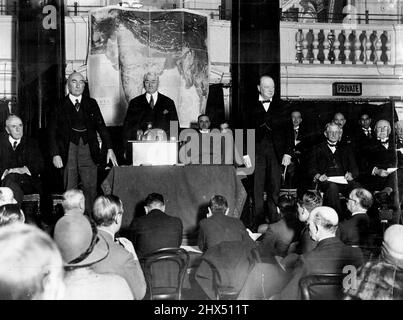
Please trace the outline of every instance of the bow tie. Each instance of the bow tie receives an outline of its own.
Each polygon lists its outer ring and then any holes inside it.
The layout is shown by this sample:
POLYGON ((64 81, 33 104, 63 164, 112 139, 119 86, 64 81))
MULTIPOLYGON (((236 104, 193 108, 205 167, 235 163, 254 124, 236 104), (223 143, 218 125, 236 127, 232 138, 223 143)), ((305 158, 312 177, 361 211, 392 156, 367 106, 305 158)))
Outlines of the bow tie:
POLYGON ((337 146, 337 143, 333 144, 328 142, 327 144, 329 147, 333 147, 337 148, 338 144, 337 146))
POLYGON ((265 103, 269 103, 273 100, 269 99, 268 100, 264 100, 260 101, 264 104, 265 103))
POLYGON ((379 142, 384 146, 386 146, 389 142, 389 138, 388 140, 382 141, 379 142))

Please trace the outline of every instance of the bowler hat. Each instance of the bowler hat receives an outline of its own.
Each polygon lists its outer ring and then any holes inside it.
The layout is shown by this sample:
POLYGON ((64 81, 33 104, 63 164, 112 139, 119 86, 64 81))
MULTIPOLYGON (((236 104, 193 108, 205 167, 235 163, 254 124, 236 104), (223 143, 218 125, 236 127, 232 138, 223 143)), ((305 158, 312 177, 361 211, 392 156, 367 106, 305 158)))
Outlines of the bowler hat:
POLYGON ((56 223, 54 231, 54 239, 59 248, 65 263, 65 267, 73 268, 89 266, 103 259, 108 255, 109 247, 104 238, 97 232, 97 228, 91 224, 88 218, 82 215, 65 215, 56 223))
POLYGON ((387 249, 389 253, 393 258, 401 260, 403 259, 403 225, 398 224, 394 224, 387 228, 384 234, 383 242, 383 246, 387 249))

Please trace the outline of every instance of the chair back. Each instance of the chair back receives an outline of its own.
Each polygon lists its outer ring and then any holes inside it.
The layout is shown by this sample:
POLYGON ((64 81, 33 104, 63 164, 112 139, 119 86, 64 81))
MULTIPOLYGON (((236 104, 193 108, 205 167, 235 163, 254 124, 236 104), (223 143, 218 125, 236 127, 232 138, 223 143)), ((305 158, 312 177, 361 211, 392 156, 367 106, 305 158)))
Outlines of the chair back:
POLYGON ((181 248, 162 248, 152 252, 143 257, 142 263, 149 293, 150 300, 181 300, 183 282, 189 263, 189 255, 187 251, 181 248), (171 278, 176 280, 174 286, 156 286, 156 279, 161 270, 162 269, 154 268, 158 265, 170 273, 176 273, 174 274, 170 274, 171 278), (163 268, 167 265, 161 265, 161 262, 169 262, 175 265, 175 268, 163 268))
POLYGON ((342 289, 343 280, 346 274, 338 273, 331 273, 327 274, 313 274, 302 277, 299 282, 299 286, 301 293, 302 300, 314 300, 310 290, 312 286, 318 286, 330 288, 332 289, 331 293, 327 290, 325 294, 320 294, 320 298, 326 300, 336 300, 341 299, 343 294, 342 289))

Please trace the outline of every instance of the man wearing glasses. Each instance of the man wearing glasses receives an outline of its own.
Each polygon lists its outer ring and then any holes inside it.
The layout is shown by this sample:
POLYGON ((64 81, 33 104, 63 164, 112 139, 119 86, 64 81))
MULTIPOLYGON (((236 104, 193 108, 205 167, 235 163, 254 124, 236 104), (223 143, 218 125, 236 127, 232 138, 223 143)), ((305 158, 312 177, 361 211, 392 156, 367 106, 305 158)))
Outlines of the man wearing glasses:
POLYGON ((178 117, 174 101, 168 97, 158 92, 159 82, 159 75, 153 72, 149 72, 144 75, 143 86, 144 84, 145 93, 134 98, 129 103, 129 104, 123 126, 123 136, 125 147, 128 140, 139 140, 139 137, 147 130, 151 128, 155 129, 156 128, 164 130, 167 136, 169 135, 170 121, 178 121, 178 117))
POLYGON ((340 238, 345 244, 350 245, 365 245, 367 244, 369 228, 369 217, 367 214, 367 210, 371 207, 373 203, 373 199, 372 195, 368 190, 361 188, 356 188, 351 191, 347 200, 347 208, 351 213, 351 217, 347 220, 340 223, 338 232, 340 233, 340 238))

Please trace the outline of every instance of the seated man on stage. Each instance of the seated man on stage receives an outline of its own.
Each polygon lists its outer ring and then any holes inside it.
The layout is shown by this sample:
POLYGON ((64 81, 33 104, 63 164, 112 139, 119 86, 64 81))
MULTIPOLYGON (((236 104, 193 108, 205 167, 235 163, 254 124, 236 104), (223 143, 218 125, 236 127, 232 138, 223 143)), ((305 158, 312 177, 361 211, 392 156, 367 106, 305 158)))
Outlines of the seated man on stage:
POLYGON ((8 135, 0 137, 0 164, 1 186, 8 187, 13 191, 16 201, 20 204, 22 203, 24 194, 41 193, 41 189, 40 174, 44 167, 43 158, 37 142, 31 138, 23 136, 23 124, 21 119, 15 115, 10 115, 6 121, 6 131, 8 135))
POLYGON ((396 146, 391 136, 391 126, 388 120, 378 120, 375 126, 375 138, 364 151, 369 155, 367 167, 362 170, 360 177, 360 181, 370 192, 378 191, 385 192, 392 195, 395 208, 394 219, 395 223, 398 223, 400 218, 400 210, 398 202, 397 173, 397 169, 396 146))
POLYGON ((326 140, 317 146, 314 150, 311 160, 310 170, 310 175, 315 183, 318 183, 319 188, 324 192, 323 204, 331 207, 336 210, 340 217, 343 217, 343 214, 340 201, 339 191, 347 196, 349 192, 357 186, 354 180, 358 175, 358 168, 356 164, 355 159, 350 147, 344 144, 340 145, 339 142, 341 138, 342 130, 336 123, 328 123, 324 133, 326 140))

